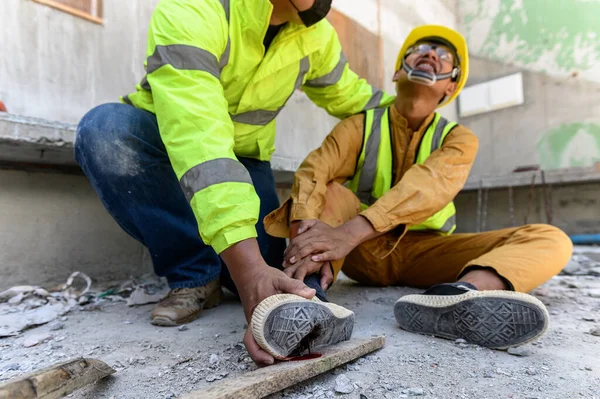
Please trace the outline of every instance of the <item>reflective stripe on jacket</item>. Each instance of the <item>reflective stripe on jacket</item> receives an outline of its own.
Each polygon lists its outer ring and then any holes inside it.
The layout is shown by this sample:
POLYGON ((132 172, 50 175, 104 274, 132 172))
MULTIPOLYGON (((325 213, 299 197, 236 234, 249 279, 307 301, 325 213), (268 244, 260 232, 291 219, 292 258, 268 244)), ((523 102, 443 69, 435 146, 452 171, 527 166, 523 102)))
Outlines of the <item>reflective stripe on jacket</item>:
POLYGON ((267 0, 160 0, 152 16, 148 36, 146 75, 138 85, 135 92, 123 97, 122 101, 156 114, 160 131, 172 165, 197 219, 202 239, 219 253, 235 243, 256 236, 255 226, 259 213, 259 201, 247 171, 237 160, 238 156, 269 161, 274 150, 276 117, 295 90, 301 87, 311 100, 332 115, 341 118, 392 102, 393 98, 374 88, 349 69, 336 33, 327 19, 309 28, 289 23, 277 35, 266 53, 263 44, 272 11, 272 4, 267 0))

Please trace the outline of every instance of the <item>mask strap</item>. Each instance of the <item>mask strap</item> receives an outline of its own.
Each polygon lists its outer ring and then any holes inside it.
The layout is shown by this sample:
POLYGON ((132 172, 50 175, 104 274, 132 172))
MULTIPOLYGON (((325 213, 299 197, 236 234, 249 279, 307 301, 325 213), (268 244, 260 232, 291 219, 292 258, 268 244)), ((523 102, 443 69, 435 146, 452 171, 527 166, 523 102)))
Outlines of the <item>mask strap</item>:
POLYGON ((293 1, 294 0, 289 0, 289 1, 296 10, 297 12, 301 12, 298 8, 293 1))

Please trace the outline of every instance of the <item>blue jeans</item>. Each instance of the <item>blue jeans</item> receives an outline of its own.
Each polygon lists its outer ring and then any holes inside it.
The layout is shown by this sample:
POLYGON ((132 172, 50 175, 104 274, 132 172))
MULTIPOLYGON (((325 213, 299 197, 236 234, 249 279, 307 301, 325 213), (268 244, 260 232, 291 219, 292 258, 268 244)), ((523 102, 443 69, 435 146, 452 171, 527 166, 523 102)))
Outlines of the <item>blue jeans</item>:
MULTIPOLYGON (((111 103, 98 106, 87 113, 79 123, 75 145, 75 158, 88 178, 109 213, 126 232, 148 248, 156 275, 166 277, 171 288, 190 288, 205 285, 220 276, 223 285, 235 293, 237 292, 226 267, 215 251, 200 238, 196 219, 183 193, 171 165, 160 135, 155 115, 125 104, 111 103)), ((281 268, 286 243, 284 239, 269 236, 264 229, 263 218, 279 206, 274 179, 270 163, 249 158, 238 158, 249 172, 261 202, 259 220, 256 226, 261 253, 266 262, 273 267, 281 268)), ((304 280, 306 284, 316 289, 320 298, 324 299, 325 295, 319 284, 319 275, 313 275, 304 280)))

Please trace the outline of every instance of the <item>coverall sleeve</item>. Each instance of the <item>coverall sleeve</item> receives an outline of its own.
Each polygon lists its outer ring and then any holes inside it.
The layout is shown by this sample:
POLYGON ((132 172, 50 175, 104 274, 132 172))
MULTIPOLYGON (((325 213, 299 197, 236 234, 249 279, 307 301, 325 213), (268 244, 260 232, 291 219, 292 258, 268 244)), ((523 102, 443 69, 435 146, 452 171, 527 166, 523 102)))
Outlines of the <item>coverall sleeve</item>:
POLYGON ((303 90, 314 103, 325 110, 331 115, 338 118, 345 118, 368 109, 392 104, 395 97, 389 95, 377 88, 373 87, 364 79, 359 77, 349 66, 348 61, 342 50, 341 44, 334 28, 328 21, 323 20, 323 33, 328 39, 326 46, 320 51, 315 53, 311 60, 311 70, 303 86, 303 90))
POLYGON ((296 172, 291 192, 292 203, 289 221, 319 218, 324 208, 327 184, 334 181, 342 184, 354 175, 357 161, 362 147, 364 115, 359 114, 341 121, 325 139, 320 147, 309 153, 296 172))
POLYGON ((368 219, 377 232, 386 232, 400 225, 416 225, 423 222, 451 202, 465 184, 475 159, 478 148, 478 139, 471 131, 462 125, 458 125, 445 138, 442 146, 430 155, 423 164, 415 164, 406 172, 399 182, 381 197, 370 207, 363 211, 361 215, 368 219))
POLYGON ((228 41, 228 23, 224 8, 218 0, 160 1, 151 19, 147 52, 147 78, 151 88, 160 133, 175 173, 197 219, 201 238, 219 253, 238 242, 256 236, 255 226, 259 213, 259 200, 247 170, 237 159, 233 152, 234 140, 234 127, 228 112, 228 106, 220 80, 220 60, 226 50, 228 41))

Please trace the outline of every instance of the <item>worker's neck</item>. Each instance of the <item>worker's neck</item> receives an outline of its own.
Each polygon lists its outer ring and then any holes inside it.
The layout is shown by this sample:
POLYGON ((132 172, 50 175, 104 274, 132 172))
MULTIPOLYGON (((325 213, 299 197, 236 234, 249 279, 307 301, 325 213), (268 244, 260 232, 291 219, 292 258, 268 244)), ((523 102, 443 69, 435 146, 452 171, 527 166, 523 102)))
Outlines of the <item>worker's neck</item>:
POLYGON ((276 26, 281 25, 289 21, 291 16, 289 10, 280 3, 283 0, 271 0, 273 7, 270 20, 270 25, 274 25, 276 26))
POLYGON ((395 101, 395 108, 400 115, 406 119, 408 128, 414 131, 418 130, 428 116, 433 112, 426 102, 414 96, 405 96, 399 93, 395 101))

